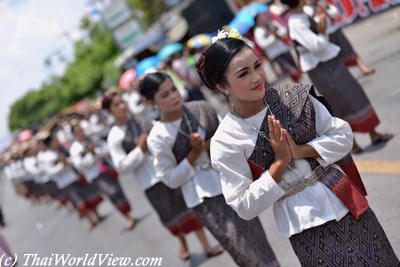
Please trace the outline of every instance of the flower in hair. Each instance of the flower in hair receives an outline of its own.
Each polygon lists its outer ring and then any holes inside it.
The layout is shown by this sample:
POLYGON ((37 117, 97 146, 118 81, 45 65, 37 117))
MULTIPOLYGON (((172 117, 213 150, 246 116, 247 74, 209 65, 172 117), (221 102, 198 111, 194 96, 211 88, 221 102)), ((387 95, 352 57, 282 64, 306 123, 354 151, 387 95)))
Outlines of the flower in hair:
POLYGON ((243 38, 241 34, 240 34, 236 28, 231 28, 233 29, 230 29, 228 37, 233 38, 234 38, 242 40, 243 38))
POLYGON ((218 32, 217 36, 212 37, 212 43, 214 43, 219 40, 221 39, 228 38, 234 38, 242 40, 243 39, 239 32, 238 33, 237 29, 230 29, 229 32, 228 32, 224 30, 218 30, 218 32))

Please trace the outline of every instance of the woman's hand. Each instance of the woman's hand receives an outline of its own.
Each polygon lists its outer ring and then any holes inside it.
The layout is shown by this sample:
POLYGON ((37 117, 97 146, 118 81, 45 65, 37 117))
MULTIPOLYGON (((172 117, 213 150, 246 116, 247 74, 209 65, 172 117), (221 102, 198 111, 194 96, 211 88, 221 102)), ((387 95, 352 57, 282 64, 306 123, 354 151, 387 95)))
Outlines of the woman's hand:
POLYGON ((203 149, 204 143, 199 133, 192 133, 190 136, 190 137, 189 141, 192 148, 187 157, 188 160, 191 165, 194 166, 195 162, 200 155, 203 149))
POLYGON ((275 155, 275 161, 279 161, 285 165, 288 165, 292 159, 292 156, 288 140, 286 134, 288 134, 284 128, 282 126, 279 121, 279 120, 274 119, 276 118, 272 116, 268 116, 268 123, 270 131, 270 143, 275 155))
POLYGON ((286 139, 289 146, 289 148, 291 152, 292 159, 299 159, 303 158, 301 154, 301 146, 296 144, 296 143, 287 131, 284 131, 285 139, 286 139))
POLYGON ((292 159, 296 159, 315 158, 319 158, 320 156, 316 150, 308 144, 298 145, 293 139, 287 131, 284 132, 284 133, 290 149, 291 153, 292 159))
POLYGON ((268 116, 268 122, 270 133, 270 143, 275 155, 275 160, 268 169, 269 173, 273 179, 277 182, 281 180, 284 173, 288 165, 292 159, 290 148, 285 134, 286 130, 282 126, 278 120, 276 120, 274 116, 268 116))
POLYGON ((144 153, 145 152, 148 150, 147 145, 147 141, 148 133, 143 133, 139 136, 138 145, 144 153))
POLYGON ((201 137, 199 133, 193 133, 190 135, 190 139, 189 139, 192 150, 196 151, 201 152, 203 144, 203 139, 202 141, 201 137))
POLYGON ((327 28, 327 16, 326 12, 321 10, 319 12, 317 6, 318 17, 319 15, 320 20, 318 24, 317 25, 317 32, 320 33, 324 34, 327 28))
POLYGON ((92 154, 95 154, 95 147, 93 143, 88 143, 87 146, 87 151, 92 154))
POLYGON ((62 154, 59 154, 58 161, 64 164, 64 165, 68 165, 68 161, 66 156, 62 154))

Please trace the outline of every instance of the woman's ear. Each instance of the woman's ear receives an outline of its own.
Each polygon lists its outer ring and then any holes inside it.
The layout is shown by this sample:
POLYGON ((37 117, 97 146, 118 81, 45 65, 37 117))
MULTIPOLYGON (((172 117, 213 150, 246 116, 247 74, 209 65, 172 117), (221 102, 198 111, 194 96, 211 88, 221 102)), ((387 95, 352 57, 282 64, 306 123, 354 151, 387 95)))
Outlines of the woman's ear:
POLYGON ((224 94, 225 94, 225 92, 226 88, 222 85, 218 83, 216 86, 216 89, 220 92, 224 94))

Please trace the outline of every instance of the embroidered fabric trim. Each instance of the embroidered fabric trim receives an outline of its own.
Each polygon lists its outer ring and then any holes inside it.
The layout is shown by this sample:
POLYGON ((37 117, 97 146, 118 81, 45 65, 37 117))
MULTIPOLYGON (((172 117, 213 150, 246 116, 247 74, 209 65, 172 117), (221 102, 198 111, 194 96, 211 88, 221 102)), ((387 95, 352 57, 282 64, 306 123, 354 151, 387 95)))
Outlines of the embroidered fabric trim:
POLYGON ((281 197, 278 201, 280 201, 298 193, 304 190, 306 187, 314 185, 318 182, 319 178, 327 169, 321 166, 318 166, 312 171, 308 173, 304 176, 299 181, 294 183, 281 186, 281 188, 285 191, 285 195, 281 197))

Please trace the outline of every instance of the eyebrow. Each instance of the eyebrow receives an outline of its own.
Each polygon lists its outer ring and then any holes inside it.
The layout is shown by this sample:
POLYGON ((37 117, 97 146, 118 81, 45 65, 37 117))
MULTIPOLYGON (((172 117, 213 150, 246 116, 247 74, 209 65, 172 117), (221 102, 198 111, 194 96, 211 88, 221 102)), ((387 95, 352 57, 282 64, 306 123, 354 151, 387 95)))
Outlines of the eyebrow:
MULTIPOLYGON (((245 68, 241 68, 237 70, 234 74, 236 74, 244 70, 249 69, 249 67, 243 67, 245 68)), ((261 62, 257 59, 254 63, 255 66, 257 64, 261 62)))
POLYGON ((248 67, 243 67, 245 68, 241 68, 237 70, 234 74, 236 74, 244 70, 248 69, 248 67))

